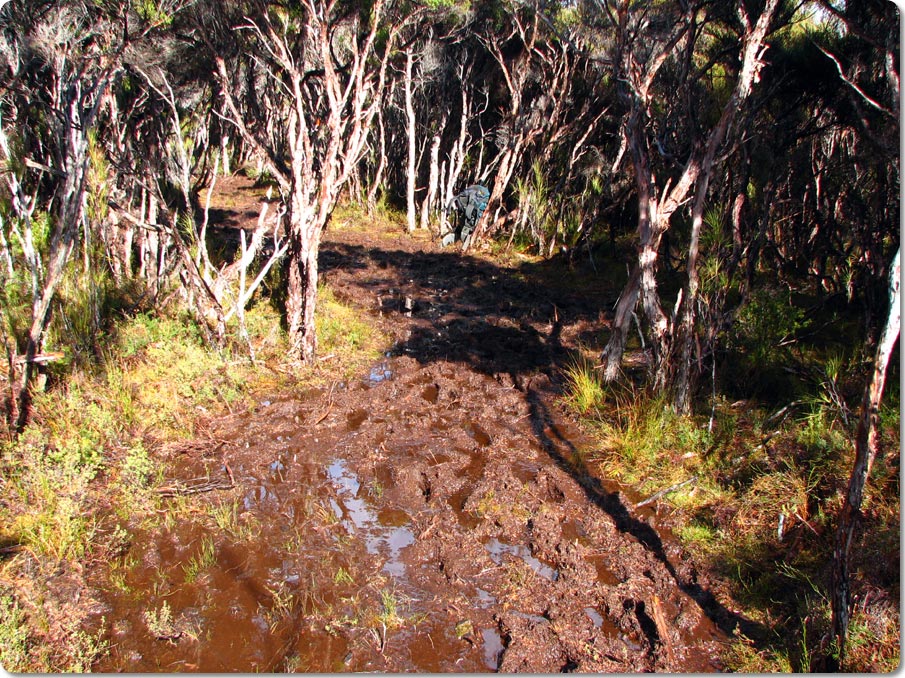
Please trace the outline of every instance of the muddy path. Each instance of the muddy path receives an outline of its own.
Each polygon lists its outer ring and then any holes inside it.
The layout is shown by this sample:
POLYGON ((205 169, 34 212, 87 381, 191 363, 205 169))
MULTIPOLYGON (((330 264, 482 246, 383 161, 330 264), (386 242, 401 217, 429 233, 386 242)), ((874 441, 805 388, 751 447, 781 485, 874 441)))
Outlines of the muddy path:
POLYGON ((579 293, 541 282, 542 267, 502 267, 484 259, 439 250, 426 239, 376 237, 341 227, 327 234, 320 261, 323 274, 337 298, 365 309, 394 341, 367 373, 306 392, 261 394, 253 408, 210 422, 207 437, 170 451, 167 474, 174 482, 205 478, 204 493, 171 499, 182 504, 180 517, 134 533, 120 558, 119 584, 101 583, 111 650, 96 671, 223 671, 614 672, 719 670, 718 650, 738 620, 719 604, 674 541, 657 531, 654 508, 633 509, 633 501, 611 484, 588 473, 584 462, 594 445, 557 405, 559 367, 578 343, 592 341, 605 309, 612 306, 613 289, 579 293))

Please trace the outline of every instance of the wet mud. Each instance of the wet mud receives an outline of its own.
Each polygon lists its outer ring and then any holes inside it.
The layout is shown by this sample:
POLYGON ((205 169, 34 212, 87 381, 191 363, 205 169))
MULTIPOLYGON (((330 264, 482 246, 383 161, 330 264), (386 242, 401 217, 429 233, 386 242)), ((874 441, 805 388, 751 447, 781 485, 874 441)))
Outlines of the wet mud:
POLYGON ((612 290, 580 295, 539 285, 528 271, 436 249, 428 241, 375 239, 340 229, 323 246, 321 267, 335 296, 363 308, 395 339, 383 358, 358 377, 306 392, 261 394, 253 408, 210 422, 207 438, 170 454, 167 475, 174 483, 202 477, 215 488, 180 501, 179 519, 163 520, 151 530, 133 532, 113 570, 120 580, 96 583, 105 603, 98 612, 109 628, 110 653, 94 669, 101 671, 222 671, 615 672, 719 670, 718 650, 736 621, 713 597, 674 541, 657 530, 654 509, 633 510, 633 501, 614 485, 589 473, 584 460, 594 452, 591 440, 557 407, 558 367, 612 304, 612 290))

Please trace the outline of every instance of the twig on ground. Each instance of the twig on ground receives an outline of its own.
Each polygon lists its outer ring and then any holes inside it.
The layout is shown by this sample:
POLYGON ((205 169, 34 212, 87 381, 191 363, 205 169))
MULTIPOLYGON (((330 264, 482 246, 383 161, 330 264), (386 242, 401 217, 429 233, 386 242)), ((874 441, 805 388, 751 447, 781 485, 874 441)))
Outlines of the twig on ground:
POLYGON ((694 476, 686 480, 659 491, 647 499, 642 501, 635 505, 635 509, 640 508, 654 502, 660 498, 698 480, 698 476, 694 476))
POLYGON ((198 478, 190 480, 184 483, 176 483, 170 486, 161 487, 157 489, 157 493, 162 497, 184 496, 225 489, 230 489, 235 486, 230 472, 230 481, 218 480, 211 480, 208 478, 198 478))

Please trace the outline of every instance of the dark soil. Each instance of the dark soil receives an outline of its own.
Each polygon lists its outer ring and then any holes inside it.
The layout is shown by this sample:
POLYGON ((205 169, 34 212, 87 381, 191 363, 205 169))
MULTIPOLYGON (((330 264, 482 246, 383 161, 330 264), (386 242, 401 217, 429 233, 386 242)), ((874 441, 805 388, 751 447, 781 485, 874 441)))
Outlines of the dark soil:
POLYGON ((123 556, 132 565, 119 589, 106 584, 102 613, 112 631, 110 653, 96 671, 221 671, 616 672, 719 671, 719 649, 740 620, 718 602, 673 539, 657 530, 655 508, 633 509, 636 499, 590 473, 584 461, 594 455, 594 444, 558 405, 560 369, 579 343, 594 344, 619 291, 588 275, 581 290, 551 282, 573 276, 564 261, 508 267, 454 250, 440 250, 426 238, 375 234, 338 226, 327 232, 321 255, 321 273, 338 299, 365 310, 395 342, 367 374, 308 392, 262 394, 253 408, 210 422, 209 437, 172 452, 167 473, 174 481, 205 477, 208 490, 187 503, 182 518, 134 535, 123 556), (203 504, 236 508, 232 524, 217 526, 203 504), (214 558, 194 578, 188 574, 204 543, 213 543, 214 558))

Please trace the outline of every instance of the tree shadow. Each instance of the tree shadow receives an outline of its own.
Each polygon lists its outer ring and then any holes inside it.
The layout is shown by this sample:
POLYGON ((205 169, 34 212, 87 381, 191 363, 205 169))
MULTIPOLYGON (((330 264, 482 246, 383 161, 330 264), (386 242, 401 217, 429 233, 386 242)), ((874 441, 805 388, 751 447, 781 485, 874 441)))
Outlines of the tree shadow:
POLYGON ((609 317, 622 286, 612 278, 603 285, 574 284, 594 278, 588 272, 550 263, 525 263, 512 270, 460 252, 406 251, 330 242, 322 245, 320 268, 328 280, 336 276, 343 285, 361 286, 352 296, 360 300, 367 293, 374 298, 374 311, 396 319, 407 328, 391 352, 412 357, 422 364, 443 361, 459 363, 488 376, 508 375, 514 385, 525 395, 533 435, 552 461, 580 484, 589 501, 611 517, 618 530, 635 538, 663 564, 681 590, 692 598, 717 627, 729 636, 737 630, 757 641, 767 636, 765 627, 725 608, 708 589, 683 577, 667 557, 661 536, 648 524, 630 513, 617 491, 609 491, 579 459, 575 445, 565 436, 539 390, 531 385, 534 378, 543 373, 555 389, 561 384, 561 367, 576 354, 567 344, 588 336, 586 324, 600 325, 602 317, 609 317), (356 270, 355 276, 343 276, 348 270, 356 270), (372 275, 361 275, 361 270, 373 270, 372 275), (570 340, 562 339, 566 330, 570 340))
POLYGON ((711 620, 727 635, 740 631, 749 638, 760 641, 767 637, 766 627, 729 610, 717 600, 713 593, 696 582, 687 580, 678 572, 666 554, 660 534, 646 522, 632 515, 621 499, 618 492, 608 491, 600 479, 590 474, 583 464, 575 464, 578 451, 570 440, 561 433, 549 408, 537 392, 529 388, 525 396, 531 411, 530 419, 533 432, 538 441, 557 466, 571 475, 581 486, 588 500, 610 516, 619 531, 631 535, 661 562, 673 578, 679 588, 693 599, 711 620))

